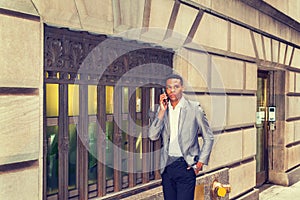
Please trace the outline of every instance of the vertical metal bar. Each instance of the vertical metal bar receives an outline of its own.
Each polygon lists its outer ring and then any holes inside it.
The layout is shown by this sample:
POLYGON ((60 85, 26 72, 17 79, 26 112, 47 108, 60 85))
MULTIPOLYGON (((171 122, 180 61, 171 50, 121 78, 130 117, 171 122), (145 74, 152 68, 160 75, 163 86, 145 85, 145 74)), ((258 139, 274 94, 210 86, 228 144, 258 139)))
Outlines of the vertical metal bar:
POLYGON ((120 168, 121 168, 121 156, 120 152, 122 139, 122 132, 120 127, 118 126, 121 126, 121 118, 122 120, 121 111, 121 93, 122 91, 120 87, 115 87, 114 92, 114 133, 113 137, 114 149, 113 147, 114 155, 114 192, 119 192, 122 188, 122 180, 120 168))
POLYGON ((128 126, 129 134, 128 133, 129 139, 129 143, 128 152, 129 154, 128 159, 129 183, 129 187, 133 187, 136 186, 136 151, 135 146, 137 133, 136 135, 136 95, 135 88, 133 87, 129 87, 128 93, 133 95, 130 95, 129 98, 129 122, 128 126))
POLYGON ((97 107, 98 111, 97 114, 98 126, 97 143, 97 147, 98 161, 97 165, 98 183, 97 187, 98 191, 98 196, 104 196, 106 193, 106 167, 105 163, 106 159, 106 132, 105 134, 106 127, 106 112, 105 103, 106 95, 105 86, 103 85, 99 85, 97 89, 97 107))
POLYGON ((143 87, 142 90, 142 102, 141 106, 142 110, 142 150, 143 154, 142 163, 142 183, 146 183, 149 182, 149 174, 150 168, 149 161, 150 163, 149 147, 150 143, 147 134, 148 136, 148 130, 149 120, 148 114, 150 107, 150 88, 147 88, 143 87))
POLYGON ((79 181, 79 198, 80 200, 84 200, 88 199, 88 153, 86 147, 87 149, 88 141, 88 90, 88 86, 86 85, 80 85, 79 88, 79 121, 78 142, 78 151, 79 175, 78 173, 79 181))
POLYGON ((59 159, 58 174, 59 179, 58 186, 59 189, 58 194, 58 198, 61 199, 68 199, 68 146, 69 144, 68 135, 68 86, 67 84, 60 84, 59 87, 59 108, 58 127, 59 125, 58 134, 58 161, 59 159))

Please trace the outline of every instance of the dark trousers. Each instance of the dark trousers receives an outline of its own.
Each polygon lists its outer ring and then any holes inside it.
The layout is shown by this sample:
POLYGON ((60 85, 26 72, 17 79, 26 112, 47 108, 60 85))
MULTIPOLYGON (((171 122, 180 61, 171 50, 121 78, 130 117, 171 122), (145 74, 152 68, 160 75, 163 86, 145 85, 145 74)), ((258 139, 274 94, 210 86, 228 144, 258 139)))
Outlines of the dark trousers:
POLYGON ((183 158, 180 158, 170 164, 167 165, 162 175, 162 182, 164 197, 165 200, 193 200, 194 198, 195 185, 196 181, 196 176, 193 169, 192 168, 188 170, 187 168, 188 166, 186 162, 185 162, 183 158))

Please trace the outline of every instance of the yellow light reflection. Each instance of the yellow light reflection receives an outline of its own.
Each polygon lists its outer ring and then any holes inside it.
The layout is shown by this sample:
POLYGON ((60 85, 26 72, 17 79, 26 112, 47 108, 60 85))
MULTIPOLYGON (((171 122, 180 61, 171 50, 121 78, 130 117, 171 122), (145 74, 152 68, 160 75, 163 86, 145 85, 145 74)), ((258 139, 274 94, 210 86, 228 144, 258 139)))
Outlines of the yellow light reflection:
POLYGON ((106 86, 106 113, 109 114, 113 114, 114 108, 113 104, 114 100, 113 95, 114 91, 114 87, 112 86, 106 86))
POLYGON ((68 115, 71 116, 78 116, 79 114, 79 85, 73 85, 69 84, 68 87, 68 115))
POLYGON ((58 84, 46 84, 46 116, 49 117, 57 117, 59 112, 59 97, 58 88, 58 84))
POLYGON ((95 85, 89 85, 88 88, 88 114, 91 115, 96 115, 97 113, 97 86, 95 85))

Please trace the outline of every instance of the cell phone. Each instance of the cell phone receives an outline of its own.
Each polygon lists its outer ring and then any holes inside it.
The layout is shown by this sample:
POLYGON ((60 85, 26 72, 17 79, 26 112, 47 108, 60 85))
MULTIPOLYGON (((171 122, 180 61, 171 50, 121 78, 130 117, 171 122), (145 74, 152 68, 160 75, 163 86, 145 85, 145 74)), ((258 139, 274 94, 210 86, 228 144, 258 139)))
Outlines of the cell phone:
POLYGON ((162 93, 166 94, 167 95, 167 99, 163 100, 167 103, 169 100, 169 98, 166 92, 165 88, 162 88, 162 93))

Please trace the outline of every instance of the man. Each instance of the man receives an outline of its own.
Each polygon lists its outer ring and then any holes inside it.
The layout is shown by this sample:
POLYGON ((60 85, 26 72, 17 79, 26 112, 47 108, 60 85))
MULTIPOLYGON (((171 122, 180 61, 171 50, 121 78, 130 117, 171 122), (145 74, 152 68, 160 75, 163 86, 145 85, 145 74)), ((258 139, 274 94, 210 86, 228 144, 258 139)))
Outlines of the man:
POLYGON ((183 90, 184 90, 182 77, 176 74, 172 74, 166 78, 166 93, 161 94, 159 101, 160 105, 155 118, 152 123, 149 129, 149 138, 152 140, 156 140, 162 137, 163 146, 161 150, 161 157, 160 162, 162 181, 163 191, 165 200, 193 200, 196 181, 196 176, 202 168, 204 164, 208 163, 209 156, 213 145, 214 136, 210 128, 205 114, 199 104, 199 103, 185 99, 183 96, 183 90), (204 141, 201 151, 198 141, 198 132, 200 132, 204 141))

